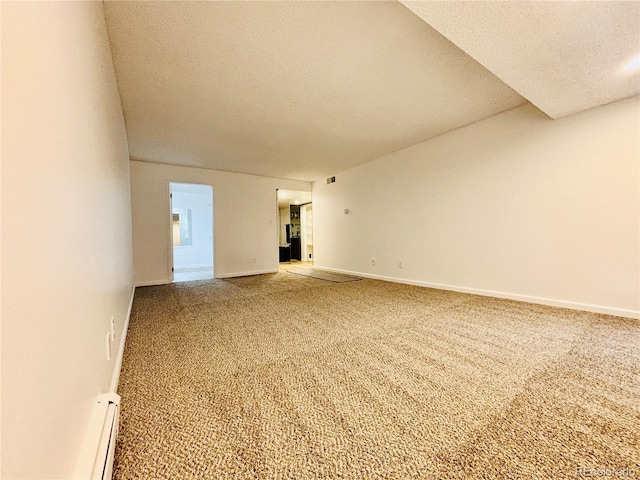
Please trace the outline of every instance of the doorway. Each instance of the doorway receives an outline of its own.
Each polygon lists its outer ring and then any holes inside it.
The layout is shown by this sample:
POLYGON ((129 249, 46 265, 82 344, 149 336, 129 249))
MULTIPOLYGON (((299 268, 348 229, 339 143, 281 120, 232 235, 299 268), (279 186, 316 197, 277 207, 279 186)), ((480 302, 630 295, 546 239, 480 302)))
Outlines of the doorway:
POLYGON ((287 190, 277 190, 277 202, 279 229, 279 260, 282 267, 292 263, 298 266, 313 267, 313 214, 311 192, 287 190))
POLYGON ((209 279, 214 279, 213 212, 213 191, 210 185, 179 183, 170 183, 170 199, 172 262, 173 282, 179 282, 209 279))

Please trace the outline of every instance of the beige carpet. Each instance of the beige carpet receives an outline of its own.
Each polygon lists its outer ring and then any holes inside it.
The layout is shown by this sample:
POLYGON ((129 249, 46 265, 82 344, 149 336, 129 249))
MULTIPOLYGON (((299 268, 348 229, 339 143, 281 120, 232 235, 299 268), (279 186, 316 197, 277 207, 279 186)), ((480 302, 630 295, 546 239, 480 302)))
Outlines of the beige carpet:
POLYGON ((326 271, 312 268, 302 267, 288 267, 285 271, 296 274, 327 281, 338 283, 357 281, 363 279, 360 277, 344 274, 326 271))
POLYGON ((538 479, 579 478, 577 468, 632 472, 640 478, 640 322, 633 320, 368 280, 346 283, 330 283, 280 272, 276 274, 137 289, 119 388, 122 399, 121 424, 114 479, 442 479, 453 478, 538 479))

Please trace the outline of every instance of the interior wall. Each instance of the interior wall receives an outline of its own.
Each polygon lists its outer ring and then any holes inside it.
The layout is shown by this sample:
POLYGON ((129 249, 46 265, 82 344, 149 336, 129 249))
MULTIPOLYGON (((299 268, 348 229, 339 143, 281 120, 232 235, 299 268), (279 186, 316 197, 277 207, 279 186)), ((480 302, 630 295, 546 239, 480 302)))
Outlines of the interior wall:
POLYGON ((2 479, 51 479, 72 477, 96 396, 109 391, 133 288, 133 274, 128 153, 127 140, 101 2, 2 2, 2 143, 2 333, 2 470, 2 479), (111 317, 115 317, 116 331, 112 360, 107 361, 105 344, 111 317))
POLYGON ((308 255, 306 242, 307 238, 307 227, 306 223, 307 215, 307 205, 300 205, 300 228, 301 236, 300 234, 301 240, 301 257, 302 261, 308 261, 308 255))
POLYGON ((175 268, 197 268, 213 266, 213 214, 212 193, 209 187, 193 184, 191 192, 172 190, 172 207, 180 209, 191 209, 192 246, 173 246, 173 263, 175 268))
POLYGON ((554 121, 529 104, 369 162, 336 175, 336 184, 313 183, 315 265, 320 267, 429 286, 466 291, 636 317, 640 306, 639 209, 640 108, 636 97, 554 121))
POLYGON ((312 213, 313 211, 312 204, 308 203, 301 206, 300 210, 301 228, 302 259, 302 260, 308 262, 313 260, 313 228, 312 213))
POLYGON ((169 208, 169 182, 176 182, 205 184, 213 186, 215 227, 214 234, 214 254, 215 274, 217 278, 272 272, 278 271, 278 253, 279 233, 276 188, 311 191, 311 183, 212 170, 168 165, 137 161, 131 161, 133 243, 135 271, 135 281, 137 285, 147 285, 167 283, 170 277, 169 208))
POLYGON ((279 210, 280 232, 280 246, 284 246, 288 245, 286 234, 286 225, 290 223, 290 207, 286 207, 279 210))

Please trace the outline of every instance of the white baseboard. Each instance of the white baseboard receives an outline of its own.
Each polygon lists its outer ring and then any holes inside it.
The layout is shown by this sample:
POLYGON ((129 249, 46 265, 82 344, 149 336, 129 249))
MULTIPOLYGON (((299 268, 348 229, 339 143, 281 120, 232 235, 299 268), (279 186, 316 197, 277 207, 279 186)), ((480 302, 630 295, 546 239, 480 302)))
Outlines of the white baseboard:
POLYGON ((117 392, 117 388, 118 386, 120 373, 122 365, 124 350, 133 303, 135 292, 135 286, 133 286, 127 313, 122 330, 120 334, 120 343, 112 377, 110 392, 117 392))
POLYGON ((220 274, 216 273, 215 278, 227 278, 247 276, 266 274, 273 273, 278 273, 279 269, 271 269, 267 270, 252 271, 242 272, 224 273, 220 274))
POLYGON ((321 270, 358 276, 367 278, 424 287, 457 292, 519 301, 556 307, 606 314, 616 316, 636 319, 640 319, 640 310, 634 310, 568 301, 555 299, 488 290, 420 281, 378 275, 314 265, 314 268, 321 270))
POLYGON ((213 268, 213 264, 194 264, 192 265, 182 265, 179 267, 174 267, 174 273, 181 273, 182 271, 196 269, 211 269, 213 268))
POLYGON ((167 279, 163 279, 161 280, 147 281, 141 282, 137 282, 135 283, 135 287, 155 286, 160 285, 170 284, 171 282, 167 279))

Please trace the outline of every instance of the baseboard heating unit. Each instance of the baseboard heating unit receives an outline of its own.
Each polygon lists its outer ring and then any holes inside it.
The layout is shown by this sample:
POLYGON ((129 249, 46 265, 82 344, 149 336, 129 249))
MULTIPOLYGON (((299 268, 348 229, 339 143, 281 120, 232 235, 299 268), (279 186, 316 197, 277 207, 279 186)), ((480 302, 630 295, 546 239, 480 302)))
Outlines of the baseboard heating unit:
POLYGON ((113 392, 99 396, 94 410, 84 446, 79 467, 76 478, 88 478, 92 480, 111 480, 112 476, 114 456, 119 423, 119 414, 120 396, 113 392))

